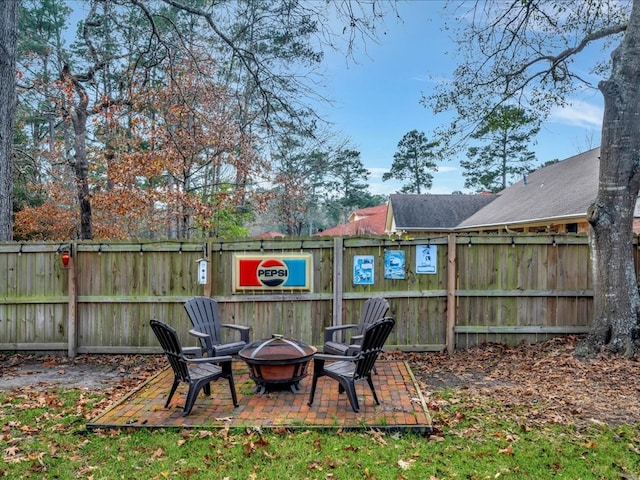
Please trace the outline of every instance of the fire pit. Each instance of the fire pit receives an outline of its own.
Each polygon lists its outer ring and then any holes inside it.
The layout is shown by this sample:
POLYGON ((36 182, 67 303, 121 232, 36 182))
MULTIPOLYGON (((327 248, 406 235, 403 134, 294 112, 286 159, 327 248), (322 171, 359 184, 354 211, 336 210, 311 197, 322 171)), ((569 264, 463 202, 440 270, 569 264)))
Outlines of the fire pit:
POLYGON ((299 381, 307 375, 307 365, 318 349, 298 340, 287 339, 282 335, 274 334, 271 338, 255 341, 247 345, 239 352, 239 356, 246 362, 249 368, 249 374, 256 384, 256 392, 262 394, 268 389, 274 389, 280 387, 287 387, 294 393, 300 389, 299 381))

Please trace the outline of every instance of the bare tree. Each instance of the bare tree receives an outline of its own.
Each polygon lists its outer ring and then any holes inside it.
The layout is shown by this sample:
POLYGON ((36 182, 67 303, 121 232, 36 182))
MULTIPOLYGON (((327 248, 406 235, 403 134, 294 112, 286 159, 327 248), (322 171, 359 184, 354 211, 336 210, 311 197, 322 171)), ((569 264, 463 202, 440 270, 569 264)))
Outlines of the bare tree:
POLYGON ((640 93, 637 87, 640 81, 640 1, 596 0, 555 1, 541 0, 521 0, 509 2, 487 1, 463 4, 459 42, 465 46, 461 51, 465 56, 456 71, 453 81, 425 100, 438 112, 453 107, 459 114, 453 130, 458 134, 467 135, 500 105, 508 102, 532 108, 544 117, 553 106, 567 104, 570 93, 590 85, 586 76, 572 66, 573 59, 594 44, 617 45, 611 57, 611 63, 603 62, 593 66, 593 73, 609 76, 597 84, 605 103, 602 133, 599 190, 588 213, 594 284, 594 316, 589 336, 576 350, 577 356, 591 356, 604 347, 613 352, 629 356, 638 353, 640 299, 632 254, 632 219, 640 185, 640 93))
POLYGON ((0 2, 0 135, 0 241, 7 241, 12 240, 13 191, 13 161, 12 157, 13 145, 13 132, 16 104, 16 56, 17 34, 17 16, 19 0, 7 0, 0 2))

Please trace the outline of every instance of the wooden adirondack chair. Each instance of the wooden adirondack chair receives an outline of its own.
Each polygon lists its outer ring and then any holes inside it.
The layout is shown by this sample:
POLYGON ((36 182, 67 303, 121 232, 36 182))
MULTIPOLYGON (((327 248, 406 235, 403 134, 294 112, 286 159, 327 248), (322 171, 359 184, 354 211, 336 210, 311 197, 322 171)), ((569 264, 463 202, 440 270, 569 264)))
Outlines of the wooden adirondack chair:
POLYGON ((371 375, 376 361, 395 323, 394 318, 386 317, 374 322, 365 328, 360 350, 355 356, 349 355, 314 354, 314 370, 308 406, 312 406, 318 379, 323 376, 327 376, 339 382, 339 393, 346 392, 348 399, 354 412, 359 412, 359 404, 355 387, 356 382, 366 380, 372 392, 376 404, 380 405, 373 383, 371 375))
POLYGON ((249 341, 249 337, 250 327, 246 326, 230 324, 224 324, 220 322, 219 308, 217 302, 213 299, 206 297, 196 297, 186 302, 184 306, 193 326, 189 333, 200 340, 202 349, 208 356, 229 355, 236 355, 249 341), (240 336, 240 340, 224 343, 222 340, 222 329, 230 329, 239 332, 240 336))
POLYGON ((232 356, 227 356, 196 358, 188 358, 183 351, 175 329, 165 323, 151 318, 150 326, 158 339, 174 373, 174 380, 164 408, 169 408, 171 400, 180 382, 187 383, 189 387, 182 416, 187 416, 191 411, 200 390, 204 390, 205 395, 211 395, 210 382, 223 378, 228 379, 234 407, 238 406, 237 398, 232 371, 232 356))
POLYGON ((381 297, 375 297, 365 301, 360 319, 360 323, 356 324, 347 324, 325 328, 323 353, 337 355, 350 355, 356 353, 359 349, 363 334, 367 326, 376 321, 385 317, 389 309, 389 304, 387 300, 381 297), (335 335, 338 331, 344 333, 347 331, 353 331, 353 334, 347 342, 341 342, 336 340, 335 335))

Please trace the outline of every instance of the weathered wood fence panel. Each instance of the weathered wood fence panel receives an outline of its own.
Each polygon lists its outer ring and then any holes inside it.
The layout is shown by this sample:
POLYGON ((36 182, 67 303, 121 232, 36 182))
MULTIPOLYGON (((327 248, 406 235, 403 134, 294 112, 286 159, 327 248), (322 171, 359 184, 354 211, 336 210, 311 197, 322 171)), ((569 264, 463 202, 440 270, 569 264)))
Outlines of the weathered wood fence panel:
POLYGON ((112 353, 132 351, 132 347, 141 352, 157 351, 157 342, 148 325, 149 319, 155 318, 171 323, 181 334, 181 340, 188 346, 196 343, 185 333, 191 327, 182 304, 191 297, 202 294, 203 287, 197 283, 196 261, 206 253, 206 244, 200 243, 158 242, 147 242, 140 244, 78 244, 74 252, 77 292, 77 352, 82 353, 98 353, 107 349, 112 353))
POLYGON ((363 302, 375 294, 388 299, 397 324, 388 344, 405 350, 424 351, 471 346, 483 342, 514 343, 543 340, 555 335, 586 332, 592 313, 592 284, 587 237, 578 235, 499 235, 495 236, 455 235, 393 240, 380 237, 333 239, 314 238, 232 241, 147 241, 139 243, 100 242, 0 244, 0 350, 67 350, 71 355, 82 353, 158 352, 158 345, 147 324, 152 317, 174 324, 186 346, 196 344, 187 334, 190 324, 182 304, 195 295, 211 295, 218 300, 226 322, 250 325, 252 338, 264 338, 278 332, 320 346, 325 328, 333 324, 357 323, 363 302), (234 253, 269 255, 309 252, 313 260, 313 289, 309 292, 275 291, 233 292, 234 253), (372 285, 354 280, 354 258, 360 254, 372 259, 372 285), (385 278, 385 256, 404 252, 404 278, 385 278), (434 270, 426 274, 418 271, 418 252, 424 252, 424 246, 436 247, 434 270), (197 260, 208 260, 208 283, 198 284, 197 260), (64 248, 71 251, 70 269, 63 268, 60 253, 64 248))
POLYGON ((357 323, 360 309, 365 300, 371 296, 378 295, 387 298, 390 304, 390 314, 396 318, 396 326, 389 339, 389 343, 406 350, 442 350, 446 343, 447 277, 447 236, 426 238, 398 240, 393 241, 387 238, 365 239, 345 239, 342 246, 343 268, 342 288, 343 296, 343 323, 357 323), (368 255, 374 257, 374 285, 354 285, 354 259, 356 255, 368 255), (434 263, 436 269, 433 274, 419 274, 416 270, 416 259, 417 245, 437 246, 437 254, 434 263), (385 279, 384 262, 386 251, 393 252, 404 252, 405 262, 405 279, 385 279))
POLYGON ((12 244, 3 244, 0 253, 0 344, 4 350, 19 350, 26 346, 36 350, 45 349, 66 350, 68 343, 67 321, 68 313, 67 276, 58 257, 58 244, 12 244))
POLYGON ((457 346, 475 345, 481 342, 513 343, 523 341, 533 342, 544 340, 559 333, 586 333, 592 314, 592 277, 589 265, 589 251, 586 236, 538 236, 516 237, 491 237, 457 238, 457 260, 459 284, 456 294, 459 300, 456 318, 457 346))

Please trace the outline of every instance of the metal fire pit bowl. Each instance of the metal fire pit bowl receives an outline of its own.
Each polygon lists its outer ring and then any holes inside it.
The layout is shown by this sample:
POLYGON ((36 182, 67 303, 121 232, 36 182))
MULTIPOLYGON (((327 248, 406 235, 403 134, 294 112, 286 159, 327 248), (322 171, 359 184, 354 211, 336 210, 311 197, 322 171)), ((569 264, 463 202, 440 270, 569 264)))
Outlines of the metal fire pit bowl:
POLYGON ((273 334, 271 338, 255 341, 247 345, 239 352, 239 356, 245 361, 249 368, 249 374, 256 384, 255 392, 263 394, 268 389, 287 387, 294 393, 300 389, 299 381, 307 375, 307 365, 318 349, 298 340, 289 339, 280 334, 273 334))

